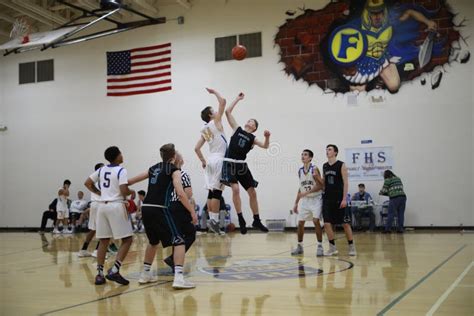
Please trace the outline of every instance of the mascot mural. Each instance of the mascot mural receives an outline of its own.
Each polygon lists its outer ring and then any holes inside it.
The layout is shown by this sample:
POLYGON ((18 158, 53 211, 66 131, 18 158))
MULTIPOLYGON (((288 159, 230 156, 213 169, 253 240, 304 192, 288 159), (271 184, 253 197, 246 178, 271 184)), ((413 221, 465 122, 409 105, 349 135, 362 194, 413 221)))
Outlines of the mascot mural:
MULTIPOLYGON (((302 79, 310 85, 316 84, 325 91, 333 92, 368 91, 375 89, 384 89, 396 94, 404 81, 411 81, 424 73, 432 72, 437 67, 456 60, 463 63, 467 62, 470 56, 466 43, 461 36, 458 29, 463 26, 464 20, 454 22, 456 16, 446 2, 442 0, 389 1, 385 0, 354 0, 350 1, 333 1, 321 10, 299 9, 304 13, 294 18, 289 18, 285 24, 280 27, 274 42, 280 47, 281 62, 285 63, 285 72, 298 80, 302 79)), ((443 72, 438 70, 432 77, 432 89, 437 88, 440 84, 443 72)), ((285 13, 289 16, 296 16, 296 11, 289 10, 285 13)), ((426 82, 423 77, 422 84, 426 82)))

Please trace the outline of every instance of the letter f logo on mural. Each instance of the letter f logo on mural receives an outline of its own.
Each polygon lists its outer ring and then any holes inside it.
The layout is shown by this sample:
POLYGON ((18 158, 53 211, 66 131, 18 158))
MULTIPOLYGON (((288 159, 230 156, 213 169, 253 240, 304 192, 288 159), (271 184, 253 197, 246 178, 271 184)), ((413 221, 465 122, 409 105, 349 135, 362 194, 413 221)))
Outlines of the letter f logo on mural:
POLYGON ((349 66, 357 62, 360 58, 364 56, 367 50, 367 38, 363 35, 361 31, 353 27, 344 26, 334 30, 331 35, 329 42, 329 53, 334 62, 340 65, 349 66))

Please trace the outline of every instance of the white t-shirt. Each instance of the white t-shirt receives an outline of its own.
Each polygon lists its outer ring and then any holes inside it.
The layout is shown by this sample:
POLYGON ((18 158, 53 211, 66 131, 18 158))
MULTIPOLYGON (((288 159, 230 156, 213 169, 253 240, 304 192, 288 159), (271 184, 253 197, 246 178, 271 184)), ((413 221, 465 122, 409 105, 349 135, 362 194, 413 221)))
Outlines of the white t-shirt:
POLYGON ((68 212, 68 209, 67 200, 66 196, 62 195, 57 197, 57 203, 56 208, 57 212, 68 212))
POLYGON ((125 200, 120 191, 120 185, 128 184, 127 172, 125 168, 115 165, 109 165, 101 168, 96 171, 91 175, 90 174, 90 179, 95 183, 97 183, 98 187, 101 192, 101 196, 99 197, 99 201, 104 202, 121 201, 125 200))
POLYGON ((76 200, 72 201, 70 208, 70 212, 73 213, 82 213, 87 207, 88 201, 83 199, 79 200, 76 200))

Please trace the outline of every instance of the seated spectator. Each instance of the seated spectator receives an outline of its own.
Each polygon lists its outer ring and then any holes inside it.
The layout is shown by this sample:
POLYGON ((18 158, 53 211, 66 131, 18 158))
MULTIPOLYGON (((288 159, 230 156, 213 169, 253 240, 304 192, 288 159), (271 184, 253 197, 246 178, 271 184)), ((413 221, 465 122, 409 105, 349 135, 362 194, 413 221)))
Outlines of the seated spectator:
POLYGON ((42 235, 45 231, 47 223, 48 218, 49 219, 53 220, 53 226, 57 225, 56 224, 57 216, 56 208, 57 204, 57 198, 55 198, 50 204, 48 208, 48 210, 44 211, 42 216, 41 225, 39 232, 42 235))
POLYGON ((353 195, 351 201, 353 202, 351 209, 354 215, 356 223, 355 228, 362 231, 361 221, 362 216, 369 217, 369 230, 374 232, 375 226, 375 215, 373 211, 373 201, 371 195, 365 191, 365 185, 362 183, 358 185, 359 191, 353 195), (366 202, 361 205, 355 205, 354 201, 361 201, 366 202))
POLYGON ((77 196, 78 199, 71 202, 70 209, 70 222, 72 226, 72 230, 75 231, 78 227, 75 225, 77 224, 79 219, 83 212, 87 209, 88 203, 88 201, 84 199, 84 194, 82 191, 78 191, 77 196))

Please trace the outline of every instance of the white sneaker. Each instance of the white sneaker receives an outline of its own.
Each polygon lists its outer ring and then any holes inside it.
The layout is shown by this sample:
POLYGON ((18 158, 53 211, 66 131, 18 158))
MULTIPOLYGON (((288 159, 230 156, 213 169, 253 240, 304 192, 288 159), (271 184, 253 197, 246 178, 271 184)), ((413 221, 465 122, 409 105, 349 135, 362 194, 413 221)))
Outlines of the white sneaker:
POLYGON ((78 257, 81 258, 85 257, 89 257, 92 255, 86 250, 80 250, 77 254, 78 257))
POLYGON ((210 231, 216 234, 220 234, 220 227, 219 223, 212 219, 207 223, 207 224, 210 231))
POLYGON ((304 249, 303 248, 299 243, 296 248, 296 249, 291 252, 291 255, 294 256, 302 255, 304 253, 304 249))
POLYGON ((63 229, 63 233, 66 234, 71 234, 74 232, 70 229, 63 229))
POLYGON ((335 245, 330 244, 329 249, 327 253, 325 253, 325 256, 334 256, 338 255, 338 251, 335 245))
POLYGON ((177 274, 179 275, 175 275, 174 280, 172 287, 175 289, 190 289, 195 288, 195 284, 192 283, 192 282, 185 280, 183 275, 181 274, 177 274))
POLYGON ((59 230, 55 228, 52 232, 54 234, 60 234, 61 232, 59 230))
POLYGON ((143 271, 140 275, 140 277, 138 281, 139 284, 143 284, 152 283, 158 282, 158 276, 153 275, 151 272, 152 271, 148 272, 143 271))
POLYGON ((356 256, 357 254, 356 249, 354 244, 350 244, 352 245, 349 245, 349 253, 348 251, 349 256, 356 256))
POLYGON ((322 245, 318 245, 317 248, 316 256, 319 257, 325 256, 324 255, 324 250, 322 245))

